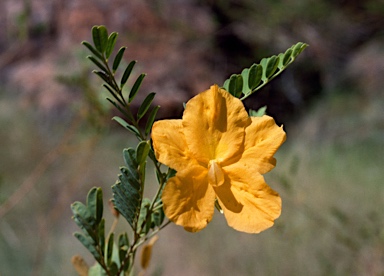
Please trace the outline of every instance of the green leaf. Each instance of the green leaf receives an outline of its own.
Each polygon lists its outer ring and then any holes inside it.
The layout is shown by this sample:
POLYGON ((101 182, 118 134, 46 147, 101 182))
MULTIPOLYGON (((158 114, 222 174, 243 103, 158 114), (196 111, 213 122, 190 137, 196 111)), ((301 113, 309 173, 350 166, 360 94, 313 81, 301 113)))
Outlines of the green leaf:
POLYGON ((151 92, 153 93, 148 94, 139 108, 137 116, 138 120, 139 120, 145 115, 149 108, 156 94, 157 93, 151 92))
POLYGON ((90 60, 104 72, 107 72, 107 70, 105 66, 98 61, 95 57, 91 56, 87 56, 88 59, 90 60))
MULTIPOLYGON (((120 106, 115 102, 112 100, 108 98, 106 99, 113 105, 123 114, 132 120, 134 120, 132 115, 131 117, 129 113, 128 113, 120 106)), ((115 98, 118 100, 116 96, 115 98)), ((122 103, 121 103, 122 105, 124 104, 122 103)), ((110 90, 109 88, 108 90, 110 90)), ((116 117, 118 117, 117 115, 116 117)))
POLYGON ((94 71, 91 71, 97 75, 108 84, 112 86, 112 83, 110 79, 109 75, 108 75, 103 71, 92 70, 94 71))
POLYGON ((159 227, 160 227, 164 220, 165 216, 163 209, 161 208, 162 209, 157 209, 156 211, 152 213, 152 221, 154 225, 154 226, 159 227))
POLYGON ((103 60, 103 58, 99 51, 96 50, 89 42, 85 41, 83 41, 82 44, 88 48, 93 54, 101 60, 103 60))
POLYGON ((292 57, 295 58, 305 49, 308 45, 301 42, 298 43, 292 47, 291 46, 292 50, 292 57))
MULTIPOLYGON (((137 186, 127 179, 131 179, 127 176, 128 170, 122 170, 122 175, 119 175, 119 179, 116 184, 112 186, 113 196, 113 201, 116 208, 120 213, 127 221, 133 229, 136 229, 136 225, 139 211, 140 207, 140 194, 139 189, 134 186, 137 186)), ((135 179, 135 182, 139 182, 139 179, 135 179)))
POLYGON ((126 83, 132 71, 134 66, 136 63, 136 61, 131 61, 127 67, 126 68, 123 74, 120 84, 120 88, 121 90, 126 83))
MULTIPOLYGON (((123 233, 125 234, 120 234, 118 241, 119 249, 119 257, 120 263, 125 259, 129 248, 129 241, 127 233, 123 233)), ((128 267, 129 262, 125 262, 124 268, 124 272, 128 267)))
POLYGON ((145 163, 147 157, 150 149, 150 147, 148 143, 148 141, 143 141, 139 143, 136 149, 136 160, 138 165, 141 166, 145 163))
POLYGON ((111 262, 110 267, 109 265, 109 269, 110 275, 119 275, 117 274, 118 272, 118 267, 116 263, 115 262, 111 262))
MULTIPOLYGON (((129 244, 129 239, 127 233, 122 233, 121 235, 120 233, 118 240, 119 248, 123 248, 124 246, 125 250, 128 250, 129 244)), ((119 259, 122 260, 122 258, 119 259)))
POLYGON ((146 75, 147 74, 141 74, 136 80, 129 94, 128 104, 129 102, 130 104, 136 95, 141 85, 143 80, 146 75))
POLYGON ((105 53, 106 59, 108 59, 112 52, 116 42, 118 34, 116 32, 112 32, 109 36, 107 41, 105 53))
POLYGON ((263 71, 262 66, 257 64, 254 64, 250 67, 249 72, 248 81, 248 85, 251 90, 253 90, 260 84, 262 77, 263 71))
POLYGON ((94 26, 92 29, 92 35, 94 44, 96 48, 100 53, 104 53, 104 51, 105 51, 108 39, 108 33, 106 28, 104 27, 106 26, 94 26))
POLYGON ((115 57, 114 62, 113 60, 113 64, 112 68, 114 74, 119 66, 124 54, 126 47, 121 47, 115 57))
POLYGON ((87 198, 87 205, 88 209, 94 218, 95 218, 96 224, 99 224, 102 218, 103 212, 103 199, 102 190, 103 189, 94 187, 89 192, 87 198))
POLYGON ((229 88, 228 92, 233 95, 233 96, 238 97, 241 95, 243 87, 243 79, 241 75, 238 75, 234 74, 230 77, 229 81, 229 85, 228 88, 229 88))
POLYGON ((267 106, 264 106, 260 108, 256 111, 251 109, 249 111, 249 115, 252 117, 263 117, 261 116, 266 115, 266 112, 267 106))
POLYGON ((145 135, 148 135, 150 133, 154 122, 159 108, 161 107, 159 106, 155 106, 152 110, 148 118, 145 128, 145 135))
POLYGON ((106 258, 106 262, 108 266, 110 266, 112 261, 112 257, 114 242, 114 234, 113 232, 111 233, 110 234, 108 238, 107 250, 106 251, 107 253, 106 258))
POLYGON ((131 167, 122 167, 120 168, 121 174, 118 175, 119 180, 125 183, 126 182, 127 182, 135 189, 139 191, 141 188, 139 175, 136 169, 131 167))
POLYGON ((107 276, 107 274, 104 269, 99 263, 95 263, 94 265, 90 267, 88 272, 88 276, 107 276))
POLYGON ((260 62, 260 66, 261 64, 263 71, 262 76, 262 80, 265 84, 268 80, 268 79, 266 75, 266 67, 268 59, 267 58, 263 58, 260 62))
POLYGON ((177 172, 176 170, 169 168, 168 169, 167 176, 167 180, 170 179, 170 178, 175 176, 177 172))
POLYGON ((136 160, 136 151, 132 148, 128 148, 123 150, 123 158, 125 163, 128 168, 138 168, 139 166, 139 165, 136 160))
POLYGON ((96 246, 95 242, 91 239, 87 237, 83 234, 79 232, 75 232, 74 235, 88 250, 94 257, 98 262, 101 258, 101 256, 96 247, 96 246))
POLYGON ((292 53, 293 52, 291 48, 289 48, 289 50, 288 48, 284 54, 284 55, 282 63, 283 66, 287 66, 287 64, 291 61, 291 57, 292 53))
POLYGON ((138 225, 139 227, 137 233, 140 233, 145 235, 149 232, 151 224, 151 218, 147 216, 151 202, 148 198, 144 198, 141 205, 139 218, 138 221, 138 225))
POLYGON ((123 119, 117 116, 114 116, 112 119, 119 123, 121 125, 128 130, 137 136, 140 137, 140 133, 138 129, 135 127, 131 125, 123 119))
POLYGON ((273 56, 267 59, 267 61, 265 71, 265 75, 268 80, 275 72, 278 67, 279 62, 279 58, 277 56, 273 56))
POLYGON ((78 215, 74 215, 73 218, 73 219, 75 222, 83 232, 84 234, 93 240, 97 240, 97 238, 93 230, 94 230, 92 226, 91 225, 86 223, 83 218, 79 217, 78 215))
POLYGON ((136 153, 134 149, 130 148, 123 150, 123 156, 127 167, 120 167, 121 174, 119 174, 117 183, 112 186, 113 196, 113 200, 116 208, 126 219, 134 230, 136 225, 140 206, 141 197, 140 193, 141 187, 141 183, 140 176, 137 170, 138 166, 136 159, 136 153))
POLYGON ((94 231, 94 227, 96 226, 96 221, 92 214, 87 207, 82 203, 77 201, 72 204, 71 203, 71 208, 74 215, 73 219, 77 225, 92 237, 92 239, 96 240, 97 238, 94 231))
POLYGON ((241 72, 242 80, 243 78, 242 93, 245 94, 249 94, 251 92, 248 84, 249 83, 248 79, 249 75, 249 70, 250 69, 246 68, 241 72))
POLYGON ((92 215, 92 214, 87 207, 82 203, 78 201, 72 203, 71 206, 72 211, 74 215, 77 215, 87 220, 88 221, 93 225, 95 225, 95 220, 92 215))
POLYGON ((98 230, 99 244, 102 251, 103 256, 104 255, 105 247, 105 219, 102 219, 99 225, 98 230))
MULTIPOLYGON (((299 41, 298 43, 292 46, 283 53, 281 53, 277 56, 273 56, 269 58, 263 58, 260 62, 260 64, 254 64, 249 68, 248 75, 248 84, 249 90, 243 87, 242 92, 243 90, 244 96, 240 99, 243 100, 261 88, 278 75, 290 65, 295 59, 308 45, 299 41)), ((232 94, 236 91, 240 88, 234 89, 236 88, 231 87, 231 81, 233 81, 232 85, 235 86, 237 85, 235 76, 242 76, 245 81, 246 79, 244 76, 247 72, 247 68, 243 70, 241 75, 232 74, 229 79, 225 80, 223 87, 232 94)))
MULTIPOLYGON (((109 85, 104 83, 103 85, 104 89, 105 87, 115 99, 116 100, 121 104, 123 104, 123 103, 116 95, 117 93, 113 91, 119 90, 117 89, 119 88, 115 89, 113 88, 109 85)), ((123 112, 118 108, 121 113, 125 114, 125 112, 123 112)), ((111 102, 112 104, 116 106, 114 103, 115 102, 111 102)), ((110 84, 113 85, 114 87, 114 84, 110 84)))
MULTIPOLYGON (((224 90, 229 91, 229 83, 230 79, 228 79, 224 82, 223 86, 224 90)), ((185 110, 185 107, 184 108, 185 110)))

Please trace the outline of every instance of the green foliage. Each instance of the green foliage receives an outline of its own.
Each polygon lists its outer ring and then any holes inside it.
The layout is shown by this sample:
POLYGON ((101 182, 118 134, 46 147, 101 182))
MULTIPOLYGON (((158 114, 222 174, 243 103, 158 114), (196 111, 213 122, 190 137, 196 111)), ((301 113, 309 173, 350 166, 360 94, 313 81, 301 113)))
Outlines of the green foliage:
POLYGON ((136 80, 129 94, 128 103, 131 103, 132 101, 135 97, 141 85, 143 80, 146 75, 145 74, 141 74, 136 80))
MULTIPOLYGON (((74 234, 89 251, 98 263, 90 269, 89 275, 119 275, 123 272, 127 274, 131 273, 137 248, 169 223, 164 223, 165 217, 161 195, 167 180, 175 175, 176 171, 169 168, 166 173, 162 171, 154 153, 151 142, 148 138, 160 106, 151 107, 156 93, 149 93, 140 105, 136 114, 131 111, 131 104, 138 94, 141 86, 146 75, 143 73, 137 76, 130 89, 122 89, 128 84, 133 72, 136 61, 131 61, 124 69, 120 81, 116 81, 115 74, 121 64, 126 48, 122 46, 112 59, 112 67, 108 62, 114 50, 118 35, 115 31, 109 34, 105 26, 93 26, 92 31, 93 45, 84 40, 83 44, 93 54, 87 57, 98 69, 92 71, 106 83, 102 84, 112 97, 106 99, 121 112, 122 117, 116 116, 112 118, 130 132, 139 140, 136 148, 128 148, 123 150, 123 157, 125 165, 120 168, 120 173, 116 182, 112 187, 113 196, 112 200, 116 219, 121 215, 127 221, 131 228, 130 235, 126 232, 119 235, 116 245, 114 227, 109 232, 107 239, 105 235, 105 221, 103 217, 103 205, 102 192, 100 188, 90 189, 85 206, 82 202, 76 202, 71 205, 74 220, 82 231, 74 234), (144 198, 145 181, 147 160, 151 160, 154 165, 159 187, 153 199, 144 198), (139 126, 139 121, 146 118, 144 134, 139 126)), ((234 74, 225 82, 224 86, 230 93, 239 98, 243 95, 243 99, 259 89, 285 69, 300 53, 307 45, 299 42, 282 54, 261 60, 260 64, 255 64, 243 70, 241 74, 234 74)), ((250 116, 261 116, 265 114, 266 106, 256 111, 250 110, 250 116)))
POLYGON ((157 112, 160 107, 161 106, 155 106, 152 110, 148 118, 145 128, 145 135, 147 135, 149 134, 151 130, 157 114, 157 112))
POLYGON ((249 116, 254 117, 263 117, 261 116, 266 115, 266 112, 267 106, 264 106, 260 108, 256 111, 251 109, 249 111, 249 116))
POLYGON ((131 61, 127 67, 126 68, 121 79, 120 86, 122 88, 124 86, 128 79, 132 71, 134 66, 136 63, 136 61, 131 61))
POLYGON ((94 26, 92 29, 92 36, 94 44, 96 48, 99 52, 104 53, 106 49, 108 38, 108 33, 106 28, 104 27, 106 26, 94 26))
POLYGON ((300 42, 287 49, 285 53, 281 53, 277 56, 272 56, 268 58, 263 58, 260 62, 260 64, 254 64, 249 68, 244 69, 241 74, 233 74, 224 83, 222 87, 234 96, 243 100, 254 93, 265 85, 287 68, 308 45, 304 43, 300 42))
POLYGON ((114 116, 113 119, 137 137, 139 142, 136 148, 128 148, 123 150, 123 157, 125 166, 121 167, 118 179, 112 187, 114 208, 124 217, 131 227, 132 239, 128 239, 128 233, 119 234, 117 246, 114 242, 115 233, 111 230, 107 240, 105 236, 105 222, 103 218, 103 211, 102 194, 100 188, 94 188, 88 193, 87 206, 77 201, 71 205, 75 221, 83 232, 74 234, 89 251, 99 263, 90 269, 90 275, 120 275, 123 271, 129 274, 133 266, 136 249, 149 238, 167 224, 163 224, 165 218, 160 197, 168 176, 160 170, 160 164, 156 159, 150 142, 147 138, 154 122, 159 106, 150 108, 156 94, 152 92, 147 95, 139 107, 137 114, 133 113, 130 105, 137 95, 144 79, 146 74, 139 74, 126 96, 123 89, 131 77, 136 61, 131 61, 124 70, 120 81, 116 81, 115 74, 119 68, 125 52, 125 46, 119 49, 113 60, 111 70, 108 59, 112 55, 118 34, 114 32, 108 35, 108 30, 103 26, 93 26, 92 31, 93 45, 84 40, 83 44, 93 54, 86 57, 97 66, 98 70, 92 71, 105 82, 103 85, 112 97, 106 99, 121 112, 123 117, 114 116), (147 157, 151 159, 155 166, 160 186, 157 193, 152 200, 143 197, 146 171, 147 157), (143 134, 139 126, 139 121, 143 119, 151 108, 143 134))
POLYGON ((117 121, 119 124, 128 130, 132 133, 139 137, 140 137, 140 133, 138 129, 134 126, 130 124, 123 119, 117 116, 116 116, 112 118, 114 119, 113 120, 117 121))
POLYGON ((73 218, 76 223, 80 228, 83 231, 74 233, 75 237, 87 248, 94 257, 97 262, 106 269, 108 269, 105 264, 103 256, 104 254, 104 246, 105 242, 104 233, 104 219, 102 219, 103 207, 102 192, 101 188, 93 187, 89 192, 86 201, 86 205, 78 201, 73 203, 71 207, 73 214, 73 218))
POLYGON ((121 167, 121 174, 119 175, 119 179, 116 184, 112 186, 113 196, 113 201, 116 208, 124 217, 128 222, 134 230, 136 227, 137 219, 140 208, 140 190, 141 188, 139 175, 135 167, 131 168, 121 167))
MULTIPOLYGON (((143 73, 138 76, 130 89, 128 95, 124 96, 123 89, 128 82, 132 75, 136 61, 131 61, 124 70, 120 81, 115 80, 115 74, 121 64, 125 53, 126 47, 121 47, 117 52, 113 59, 112 66, 110 66, 109 61, 115 47, 118 35, 115 31, 108 35, 108 32, 105 26, 94 26, 92 29, 92 33, 93 45, 87 41, 83 41, 82 44, 93 54, 86 57, 96 65, 98 69, 92 72, 98 76, 105 82, 103 85, 113 98, 106 98, 111 103, 126 117, 127 121, 121 118, 117 117, 114 118, 116 121, 135 134, 135 135, 140 141, 146 139, 150 132, 146 130, 143 136, 138 125, 139 120, 142 119, 150 108, 156 93, 151 93, 147 96, 145 101, 141 105, 135 117, 132 112, 129 104, 134 100, 139 91, 146 74, 143 73)), ((152 126, 155 116, 150 116, 150 120, 145 124, 150 128, 152 126)))
POLYGON ((124 54, 126 47, 121 47, 116 55, 115 60, 114 58, 112 69, 114 74, 119 66, 124 54))
POLYGON ((112 32, 108 38, 105 54, 107 59, 109 58, 114 48, 117 38, 117 34, 118 33, 112 32))
POLYGON ((152 92, 153 93, 148 94, 146 98, 145 98, 138 111, 137 116, 138 120, 140 120, 147 112, 150 107, 151 104, 154 98, 156 93, 152 92))

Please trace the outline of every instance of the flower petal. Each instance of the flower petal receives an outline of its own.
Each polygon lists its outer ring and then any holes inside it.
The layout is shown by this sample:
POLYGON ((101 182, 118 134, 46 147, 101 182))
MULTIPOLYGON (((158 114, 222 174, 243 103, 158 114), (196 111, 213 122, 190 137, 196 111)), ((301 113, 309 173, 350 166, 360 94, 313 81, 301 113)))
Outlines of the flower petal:
POLYGON ((280 216, 281 210, 281 199, 279 195, 266 184, 262 175, 253 170, 242 169, 237 162, 236 164, 223 168, 228 177, 226 183, 221 186, 214 188, 222 209, 227 220, 228 225, 239 231, 250 233, 258 233, 270 227, 274 224, 274 220, 280 216))
POLYGON ((162 198, 165 215, 176 224, 184 227, 186 231, 196 232, 204 228, 211 220, 214 213, 214 208, 215 194, 213 188, 208 184, 207 175, 207 169, 201 166, 191 166, 177 172, 176 176, 169 179, 162 193, 162 198))
POLYGON ((187 167, 191 164, 196 164, 196 160, 194 160, 191 156, 187 146, 185 137, 182 131, 182 120, 162 120, 154 123, 151 136, 153 141, 153 145, 158 161, 168 166, 177 171, 182 170, 187 167))
POLYGON ((275 167, 276 161, 273 156, 285 140, 286 139, 286 135, 282 127, 277 126, 273 118, 269 116, 263 116, 261 117, 251 117, 252 122, 251 125, 246 128, 245 133, 246 131, 244 146, 244 152, 239 162, 243 163, 244 166, 249 167, 249 166, 256 167, 260 174, 265 174, 275 167))
POLYGON ((190 100, 187 104, 183 116, 184 136, 188 137, 187 142, 189 149, 194 157, 199 161, 207 165, 210 160, 216 160, 219 164, 235 155, 239 155, 239 151, 243 144, 245 134, 244 130, 251 122, 245 109, 241 101, 220 88, 216 84, 208 90, 201 93, 190 100))

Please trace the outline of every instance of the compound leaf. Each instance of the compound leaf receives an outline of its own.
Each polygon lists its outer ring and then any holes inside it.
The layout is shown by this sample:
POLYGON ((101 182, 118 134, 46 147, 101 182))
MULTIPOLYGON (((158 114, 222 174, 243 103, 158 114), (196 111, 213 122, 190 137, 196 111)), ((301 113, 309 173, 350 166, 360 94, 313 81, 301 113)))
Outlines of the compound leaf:
POLYGON ((254 64, 249 68, 244 69, 241 74, 234 74, 230 76, 230 78, 225 81, 222 87, 233 95, 240 98, 241 94, 245 95, 240 99, 243 100, 261 88, 287 68, 295 59, 308 45, 299 41, 298 43, 292 46, 283 53, 267 58, 263 58, 260 62, 260 64, 254 64))

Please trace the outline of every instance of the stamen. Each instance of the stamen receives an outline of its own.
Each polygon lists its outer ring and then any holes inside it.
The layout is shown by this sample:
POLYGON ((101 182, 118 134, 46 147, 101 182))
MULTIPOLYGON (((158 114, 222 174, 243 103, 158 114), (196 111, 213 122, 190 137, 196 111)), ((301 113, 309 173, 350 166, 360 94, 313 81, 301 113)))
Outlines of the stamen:
POLYGON ((211 185, 215 187, 221 186, 224 182, 224 174, 221 168, 216 162, 215 160, 210 160, 208 168, 208 180, 211 185))

